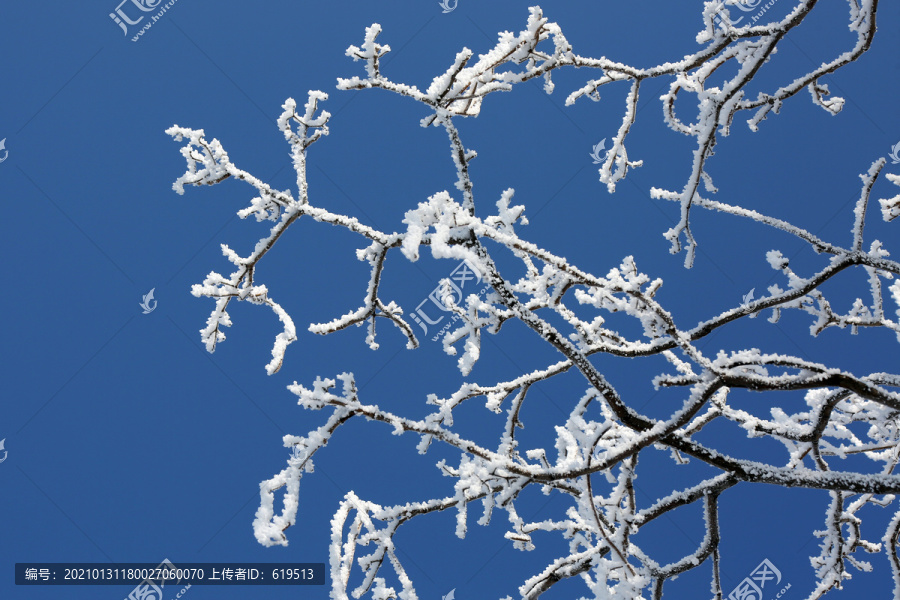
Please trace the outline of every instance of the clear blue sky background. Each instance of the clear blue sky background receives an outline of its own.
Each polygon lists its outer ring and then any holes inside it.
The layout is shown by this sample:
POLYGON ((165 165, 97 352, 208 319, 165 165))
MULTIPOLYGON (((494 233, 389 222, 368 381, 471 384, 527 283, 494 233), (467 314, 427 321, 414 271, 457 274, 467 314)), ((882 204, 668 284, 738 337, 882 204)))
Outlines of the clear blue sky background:
MULTIPOLYGON (((294 317, 299 333, 281 372, 269 378, 263 369, 279 324, 268 308, 232 304, 228 339, 210 356, 197 335, 214 303, 188 293, 211 270, 230 274, 220 242, 245 255, 269 226, 234 216, 254 195, 238 181, 176 195, 170 188, 185 162, 164 130, 173 124, 200 129, 221 140, 234 162, 281 190, 295 185, 287 146, 274 123, 287 96, 304 103, 309 88, 330 93, 331 133, 310 150, 311 202, 390 231, 399 230, 403 213, 435 192, 452 189, 455 177, 443 131, 418 127, 422 107, 382 91, 337 92, 334 79, 363 73, 343 52, 375 21, 393 50, 383 63, 388 77, 422 87, 448 67, 459 48, 487 51, 499 31, 523 29, 529 3, 463 1, 446 15, 435 0, 414 3, 179 0, 136 44, 109 17, 117 2, 51 2, 6 4, 0 12, 0 134, 10 155, 0 166, 3 271, 0 428, 9 456, 0 466, 0 599, 121 599, 130 587, 15 587, 14 562, 327 562, 328 520, 347 490, 383 505, 450 494, 453 480, 441 477, 433 463, 454 456, 446 447, 415 455, 416 438, 391 436, 388 427, 363 423, 350 424, 317 458, 315 475, 302 479, 300 513, 288 547, 264 548, 251 535, 259 482, 280 471, 288 454, 280 437, 312 430, 324 416, 302 410, 284 386, 353 371, 365 402, 413 416, 425 415, 425 394, 448 395, 462 383, 455 361, 427 338, 415 353, 385 325, 377 353, 365 348, 363 328, 319 338, 305 328, 357 308, 368 274, 353 254, 363 241, 333 227, 300 220, 265 259, 256 276, 294 317), (153 287, 158 307, 145 316, 137 303, 153 287)), ((574 70, 556 75, 557 92, 548 97, 536 81, 487 99, 480 117, 460 123, 464 142, 480 154, 472 165, 479 215, 489 215, 502 189, 513 187, 531 222, 520 234, 601 275, 631 253, 643 271, 666 282, 660 297, 684 328, 738 304, 748 290, 783 282, 764 260, 765 250, 779 248, 806 274, 823 261, 793 239, 722 216, 693 212, 700 249, 695 269, 686 272, 661 235, 676 219, 675 207, 648 199, 651 186, 682 189, 694 141, 664 128, 658 99, 669 80, 645 83, 628 153, 645 162, 610 196, 588 157, 593 145, 616 134, 627 88, 607 86, 601 102, 564 107, 565 96, 595 73, 574 70)), ((739 118, 708 166, 724 199, 792 220, 827 239, 848 244, 860 173, 900 140, 900 6, 883 2, 874 46, 861 60, 825 80, 848 104, 833 118, 800 93, 752 134, 739 118)), ((566 549, 556 536, 537 537, 538 550, 521 554, 501 537, 508 523, 499 512, 490 527, 478 527, 473 505, 468 539, 454 537, 454 513, 435 515, 407 525, 397 538, 401 556, 423 599, 436 599, 455 588, 459 600, 502 598, 566 549)), ((823 526, 827 493, 743 485, 722 497, 723 583, 728 592, 766 557, 778 567, 796 599, 814 585, 807 555, 818 553, 812 531, 823 526)), ((578 52, 646 67, 695 51, 702 2, 645 1, 584 3, 565 0, 543 5, 578 52)), ((806 314, 785 314, 777 326, 760 319, 738 322, 699 345, 708 353, 751 346, 791 353, 861 372, 897 369, 897 341, 884 331, 828 331, 813 340, 806 314)), ((774 89, 851 47, 846 2, 830 2, 784 43, 752 91, 774 89)), ((470 380, 489 384, 559 360, 533 336, 513 326, 488 339, 470 380)), ((666 367, 660 361, 595 360, 633 406, 658 416, 681 404, 682 391, 654 392, 648 378, 666 367)), ((586 386, 576 375, 536 389, 525 411, 525 443, 546 445, 586 386)), ((410 310, 456 265, 429 258, 412 265, 398 253, 389 262, 383 290, 410 310)), ((693 550, 703 537, 699 508, 661 519, 635 539, 663 563, 693 550)), ((697 464, 676 469, 663 455, 645 458, 638 483, 640 504, 706 476, 697 464)), ((193 587, 188 599, 326 598, 327 588, 193 587)), ((738 455, 784 462, 781 448, 722 427, 705 439, 738 455)), ((891 574, 884 554, 871 556, 876 573, 855 575, 843 597, 888 597, 891 574)), ((501 419, 474 403, 459 415, 460 430, 486 442, 497 438, 501 419)), ((520 514, 537 520, 562 516, 566 500, 524 494, 520 514)), ((709 568, 703 567, 668 585, 673 598, 707 597, 709 568)), ((776 403, 799 408, 800 398, 734 394, 734 403, 765 416, 776 403)), ((852 274, 829 288, 841 309, 864 277, 852 274)), ((898 224, 884 225, 873 210, 867 237, 896 242, 898 224)), ((891 510, 870 511, 868 538, 878 542, 891 510)), ((548 598, 572 598, 586 592, 579 580, 559 585, 548 598)), ((793 2, 778 0, 771 14, 782 16, 793 2)), ((882 181, 875 197, 897 193, 882 181)))

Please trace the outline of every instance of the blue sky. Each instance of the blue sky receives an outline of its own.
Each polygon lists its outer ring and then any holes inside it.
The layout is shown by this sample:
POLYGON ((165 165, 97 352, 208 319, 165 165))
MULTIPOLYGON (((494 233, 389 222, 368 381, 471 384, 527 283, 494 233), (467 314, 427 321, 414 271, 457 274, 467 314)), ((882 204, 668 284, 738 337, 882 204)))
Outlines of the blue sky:
MULTIPOLYGON (((411 353, 398 333, 382 325, 379 351, 367 349, 362 327, 321 338, 306 331, 308 323, 328 321, 357 307, 366 289, 367 269, 354 258, 363 241, 335 228, 301 219, 262 263, 257 277, 294 318, 299 334, 278 374, 264 373, 279 324, 270 310, 247 304, 232 306, 228 339, 210 356, 198 338, 213 303, 189 293, 210 271, 231 272, 219 243, 246 255, 269 226, 235 216, 254 195, 238 181, 174 194, 171 183, 185 171, 178 144, 163 132, 173 124, 200 129, 221 141, 235 163, 281 190, 295 187, 288 149, 274 122, 286 97, 304 102, 309 89, 327 91, 331 133, 309 149, 311 202, 389 231, 400 231, 404 213, 439 190, 453 190, 455 175, 443 131, 418 127, 425 110, 410 100, 376 90, 336 91, 336 78, 364 74, 344 53, 374 21, 384 28, 380 41, 393 47, 382 68, 391 79, 424 87, 465 46, 484 53, 501 30, 520 31, 530 2, 460 2, 446 15, 437 3, 178 1, 134 43, 108 16, 117 6, 112 2, 8 4, 0 21, 1 135, 9 155, 0 165, 4 210, 0 248, 5 260, 0 433, 9 456, 0 465, 0 598, 124 598, 129 587, 15 587, 12 574, 15 562, 327 562, 328 522, 346 491, 385 505, 451 493, 453 480, 441 477, 433 463, 454 456, 446 447, 415 455, 416 439, 367 422, 350 424, 317 456, 316 473, 302 479, 300 512, 287 548, 263 548, 252 537, 259 482, 280 471, 288 455, 280 437, 306 434, 325 416, 299 408, 285 386, 353 371, 364 402, 416 417, 426 414, 425 394, 448 395, 464 381, 451 358, 429 339, 411 353), (151 288, 158 305, 148 315, 138 305, 151 288)), ((606 86, 601 101, 564 106, 565 96, 595 74, 572 69, 556 75, 557 91, 548 97, 536 81, 488 98, 478 119, 457 120, 465 144, 480 154, 471 166, 481 216, 490 214, 501 191, 512 186, 531 223, 519 234, 601 276, 632 254, 641 270, 665 281, 659 300, 688 326, 739 304, 743 294, 781 281, 765 262, 765 251, 779 248, 798 270, 816 268, 823 260, 791 238, 723 216, 695 211, 694 231, 701 246, 694 269, 686 271, 661 235, 676 219, 676 206, 649 199, 651 186, 682 189, 694 142, 665 128, 658 100, 669 80, 646 82, 629 145, 630 157, 645 160, 610 196, 588 153, 619 128, 627 87, 606 86)), ((709 164, 722 199, 791 220, 828 240, 848 244, 860 174, 900 140, 900 6, 883 2, 872 50, 824 81, 847 100, 844 112, 832 117, 801 92, 753 133, 739 119, 709 164)), ((439 598, 455 588, 459 600, 503 597, 565 549, 564 542, 548 534, 531 554, 518 552, 503 537, 505 518, 480 528, 472 515, 467 540, 454 537, 454 513, 413 521, 397 538, 401 557, 422 598, 439 598)), ((814 585, 810 562, 829 499, 824 493, 744 485, 722 498, 723 586, 729 591, 766 557, 776 565, 799 599, 814 585)), ((697 49, 701 2, 584 3, 564 0, 542 6, 579 53, 644 66, 675 60, 697 49)), ((788 353, 857 371, 897 371, 897 339, 885 331, 828 331, 812 339, 807 315, 786 313, 776 326, 760 319, 737 322, 699 345, 706 352, 752 347, 788 353)), ((754 90, 776 88, 851 47, 846 3, 832 2, 783 43, 754 90)), ((520 326, 486 340, 481 360, 467 380, 495 383, 560 359, 520 326)), ((659 417, 681 402, 677 392, 655 392, 649 381, 664 365, 597 357, 596 364, 637 408, 659 417)), ((417 305, 457 265, 428 256, 411 264, 396 252, 382 284, 404 307, 417 305)), ((545 385, 523 416, 533 443, 547 443, 587 384, 574 375, 545 385)), ((692 551, 704 534, 699 509, 664 518, 643 534, 662 562, 692 551)), ((638 482, 643 503, 705 475, 696 464, 677 471, 660 455, 658 470, 646 469, 638 482)), ((888 597, 890 574, 884 554, 871 556, 876 573, 855 575, 843 596, 888 597)), ((723 429, 716 439, 741 456, 783 461, 783 450, 723 429)), ((462 432, 495 441, 499 417, 474 404, 457 418, 462 432)), ((563 515, 565 499, 532 494, 522 499, 523 516, 540 519, 563 515)), ((701 568, 668 585, 674 598, 708 594, 708 569, 701 568)), ((255 587, 192 587, 190 600, 262 597, 255 587)), ((264 598, 325 598, 328 588, 270 588, 264 598)), ((898 233, 872 214, 865 232, 889 245, 898 233)), ((747 397, 763 416, 778 401, 794 407, 800 397, 747 397)), ((858 273, 829 289, 839 304, 864 280, 858 273)), ((892 510, 872 511, 868 538, 878 541, 892 510)), ((546 595, 570 599, 587 591, 575 580, 546 595)), ((792 0, 778 0, 772 14, 784 15, 792 0)), ((895 194, 884 181, 875 197, 895 194)))

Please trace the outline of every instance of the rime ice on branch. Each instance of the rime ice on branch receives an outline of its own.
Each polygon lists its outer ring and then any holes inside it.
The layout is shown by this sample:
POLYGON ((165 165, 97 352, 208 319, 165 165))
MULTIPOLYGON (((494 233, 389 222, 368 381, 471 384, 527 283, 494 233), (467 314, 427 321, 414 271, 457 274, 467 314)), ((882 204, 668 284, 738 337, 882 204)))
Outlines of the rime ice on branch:
MULTIPOLYGON (((847 566, 864 571, 872 568, 855 553, 886 551, 900 595, 899 511, 878 543, 863 539, 861 511, 871 504, 889 506, 900 487, 900 476, 892 474, 900 458, 900 374, 889 373, 852 374, 830 366, 754 348, 712 354, 699 351, 697 342, 735 321, 769 311, 773 322, 788 308, 811 314, 813 336, 827 328, 884 328, 900 334, 900 267, 880 240, 864 240, 869 203, 887 161, 879 159, 864 173, 846 247, 783 220, 702 196, 716 192, 708 168, 717 137, 727 135, 736 115, 747 110, 751 130, 805 87, 817 105, 836 115, 843 104, 818 80, 863 55, 875 34, 876 0, 849 0, 849 29, 857 35, 855 45, 793 81, 752 98, 745 91, 783 40, 817 8, 815 0, 798 1, 784 19, 736 28, 727 13, 739 0, 704 3, 698 52, 675 61, 642 68, 576 54, 558 26, 532 7, 524 31, 500 33, 497 45, 477 58, 465 47, 425 90, 390 80, 380 62, 391 48, 378 42, 381 26, 367 27, 363 44, 347 49, 347 56, 364 63, 365 76, 338 80, 339 90, 383 89, 419 102, 429 110, 421 125, 445 130, 457 179, 455 191, 439 190, 406 213, 398 232, 383 232, 312 205, 306 180, 307 148, 326 132, 330 114, 317 108, 327 95, 312 91, 301 115, 290 98, 277 122, 290 146, 297 177, 297 192, 276 190, 235 166, 217 140, 208 141, 203 131, 173 127, 167 132, 187 144, 182 150, 188 169, 173 187, 212 185, 232 176, 250 184, 258 195, 238 215, 276 223, 246 258, 223 245, 223 254, 238 268, 229 278, 212 271, 191 293, 217 301, 201 337, 211 353, 231 322, 226 309, 232 298, 270 306, 284 325, 266 369, 271 375, 281 367, 287 345, 297 338, 292 318, 253 280, 260 260, 294 221, 303 216, 345 228, 365 238, 356 256, 371 267, 361 306, 309 330, 326 335, 353 325, 368 325, 367 345, 376 350, 376 318, 385 318, 399 330, 409 349, 419 345, 399 303, 384 300, 380 284, 389 251, 396 250, 409 261, 420 260, 424 248, 435 259, 464 260, 478 268, 491 292, 454 300, 445 284, 446 304, 460 319, 442 338, 448 355, 463 350, 457 367, 467 376, 481 355, 481 336, 497 333, 508 319, 518 320, 561 355, 556 363, 508 381, 488 384, 466 383, 447 398, 427 397, 434 411, 420 421, 364 403, 349 372, 332 379, 317 378, 309 388, 295 382, 289 388, 305 409, 329 413, 325 423, 305 436, 284 436, 284 445, 293 451, 285 469, 260 485, 261 502, 253 527, 263 545, 287 544, 286 530, 296 521, 302 474, 313 472, 312 458, 339 427, 357 416, 389 426, 394 434, 418 436, 423 455, 436 442, 459 450, 459 463, 438 462, 437 467, 455 483, 445 495, 386 508, 349 492, 332 518, 331 597, 418 598, 394 547, 394 535, 406 521, 437 511, 456 510, 457 536, 467 535, 469 504, 480 502, 479 525, 487 525, 497 509, 509 520, 507 536, 519 550, 533 550, 550 534, 563 534, 569 549, 518 587, 520 598, 534 599, 563 579, 580 576, 592 598, 661 598, 666 581, 709 561, 713 597, 723 598, 719 574, 719 498, 736 487, 759 483, 821 490, 830 496, 819 555, 811 558, 819 584, 810 597, 819 597, 849 577, 847 566), (679 323, 655 298, 663 280, 642 273, 630 255, 600 277, 519 236, 525 208, 512 204, 513 189, 503 191, 493 216, 478 219, 469 163, 477 154, 464 145, 453 119, 477 115, 487 95, 542 76, 547 93, 553 92, 552 71, 577 66, 599 74, 566 98, 569 105, 584 96, 599 102, 598 88, 624 80, 629 87, 622 123, 599 173, 610 192, 641 160, 629 160, 625 145, 644 81, 660 78, 671 82, 661 101, 664 120, 673 131, 696 138, 693 163, 681 192, 654 188, 653 197, 678 203, 680 221, 665 235, 691 266, 697 242, 690 229, 691 209, 701 208, 744 219, 800 239, 830 260, 817 272, 798 274, 777 249, 764 257, 784 278, 760 296, 694 325, 679 323), (681 402, 666 419, 654 419, 634 409, 598 369, 591 357, 600 354, 635 358, 663 356, 672 368, 654 378, 654 385, 681 390, 681 402), (556 430, 555 447, 524 447, 517 435, 522 407, 534 387, 570 370, 580 373, 588 388, 556 430), (661 515, 697 503, 702 507, 704 536, 695 551, 668 565, 634 541, 634 533, 661 515), (664 450, 677 465, 700 460, 719 474, 641 505, 632 485, 643 454, 664 450), (775 439, 786 448, 783 466, 740 459, 697 440, 697 433, 716 420, 738 424, 749 436, 775 439), (507 419, 493 448, 482 445, 454 431, 454 410, 476 397, 507 419), (728 403, 733 389, 769 393, 804 390, 808 410, 790 413, 775 405, 769 419, 755 416, 728 403), (565 496, 569 504, 564 514, 538 523, 527 520, 516 511, 517 498, 528 488, 565 496), (855 269, 864 269, 869 287, 845 314, 832 306, 821 287, 855 269), (515 282, 501 273, 485 241, 521 260, 525 274, 515 282), (642 334, 633 338, 605 324, 611 312, 635 319, 642 334), (839 460, 849 455, 865 456, 872 468, 841 471, 839 460), (710 75, 728 64, 735 73, 718 86, 709 85, 710 75), (398 593, 383 575, 386 560, 402 590, 398 593), (275 493, 283 488, 283 511, 275 513, 275 493), (355 565, 361 570, 358 584, 350 585, 355 565)), ((885 222, 900 216, 900 195, 877 201, 885 222)), ((885 173, 887 182, 900 185, 900 175, 885 173)))

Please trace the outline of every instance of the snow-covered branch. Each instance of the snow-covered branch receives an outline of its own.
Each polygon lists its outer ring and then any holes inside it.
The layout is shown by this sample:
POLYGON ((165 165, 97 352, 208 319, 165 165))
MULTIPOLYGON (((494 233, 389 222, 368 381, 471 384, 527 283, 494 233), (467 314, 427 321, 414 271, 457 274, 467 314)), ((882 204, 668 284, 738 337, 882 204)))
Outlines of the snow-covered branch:
MULTIPOLYGON (((563 535, 569 549, 519 585, 519 597, 533 600, 563 580, 580 576, 592 598, 638 599, 647 590, 656 599, 676 576, 705 563, 712 565, 711 591, 716 599, 724 596, 719 572, 720 498, 755 483, 820 490, 830 498, 819 556, 811 558, 818 580, 813 598, 840 587, 850 568, 870 569, 854 552, 886 552, 900 590, 900 517, 895 516, 878 545, 863 538, 863 512, 868 505, 888 506, 900 488, 900 375, 892 373, 853 374, 833 365, 754 348, 716 349, 711 334, 771 309, 773 322, 788 308, 811 314, 813 336, 830 327, 884 329, 900 335, 900 267, 880 240, 866 240, 865 216, 885 184, 900 184, 881 158, 869 166, 852 216, 850 243, 824 239, 798 224, 703 196, 717 192, 708 168, 718 137, 727 135, 738 112, 748 111, 751 130, 798 92, 808 88, 815 104, 836 115, 844 101, 830 97, 820 78, 859 58, 871 44, 878 0, 847 0, 857 44, 797 79, 750 99, 747 91, 781 43, 818 8, 816 0, 799 0, 782 20, 736 28, 727 11, 741 0, 703 2, 699 52, 654 66, 640 67, 578 55, 559 27, 533 6, 521 33, 500 32, 496 45, 477 57, 464 47, 424 91, 388 76, 381 61, 391 48, 379 42, 381 25, 367 27, 361 46, 349 46, 346 56, 364 63, 364 75, 338 79, 339 90, 387 90, 426 107, 422 127, 442 127, 448 139, 455 191, 439 190, 409 209, 392 233, 363 225, 356 218, 317 208, 306 178, 308 147, 327 133, 330 115, 319 107, 328 96, 312 90, 304 109, 288 98, 276 124, 289 144, 297 179, 297 191, 278 191, 233 164, 218 139, 208 140, 203 131, 172 127, 167 131, 184 145, 187 170, 173 185, 177 192, 234 178, 250 184, 258 195, 237 214, 276 223, 245 258, 223 244, 223 253, 238 269, 228 277, 212 272, 191 293, 216 300, 202 338, 211 353, 232 323, 226 309, 233 298, 270 306, 283 324, 266 371, 272 374, 283 365, 286 346, 298 337, 291 317, 255 280, 262 258, 301 216, 345 228, 361 237, 357 258, 370 268, 360 306, 308 329, 323 336, 366 323, 366 344, 376 351, 376 319, 387 318, 410 350, 420 345, 401 300, 384 300, 389 254, 412 262, 427 258, 465 263, 490 289, 483 294, 456 295, 446 279, 437 292, 456 326, 443 333, 443 346, 466 378, 481 357, 485 335, 498 335, 508 320, 524 324, 535 343, 551 348, 559 356, 545 367, 497 383, 465 383, 443 399, 432 393, 424 400, 435 409, 423 418, 407 417, 362 399, 351 372, 288 387, 304 409, 326 412, 324 423, 304 436, 285 436, 282 443, 292 451, 286 468, 260 484, 260 502, 253 528, 261 545, 285 545, 300 508, 300 477, 313 472, 312 458, 354 417, 418 439, 422 455, 437 443, 453 449, 460 459, 435 465, 454 485, 434 497, 386 507, 348 492, 331 521, 331 598, 419 598, 393 544, 401 526, 437 511, 456 511, 456 535, 466 537, 470 504, 481 502, 480 525, 487 525, 498 511, 510 522, 505 537, 523 552, 539 547, 548 535, 563 535), (771 249, 764 258, 783 280, 759 297, 694 323, 683 323, 660 301, 661 278, 643 272, 626 252, 601 275, 519 235, 528 221, 511 188, 493 199, 489 216, 478 202, 469 165, 477 153, 465 145, 455 118, 477 116, 488 96, 541 76, 547 93, 554 91, 553 70, 574 66, 600 73, 568 96, 567 105, 585 96, 599 102, 599 87, 624 81, 629 85, 621 124, 598 173, 610 192, 641 161, 629 159, 626 144, 647 79, 663 78, 671 82, 660 102, 664 120, 673 131, 696 139, 692 165, 680 190, 653 188, 652 197, 679 203, 679 221, 665 235, 676 253, 685 246, 688 267, 698 246, 689 220, 693 207, 715 211, 724 222, 735 216, 804 244, 827 259, 809 275, 799 275, 780 251, 771 249), (636 401, 612 384, 597 358, 604 355, 633 358, 662 357, 672 371, 657 374, 653 383, 679 399, 666 417, 655 418, 641 412, 636 401), (583 380, 584 394, 570 400, 565 421, 555 425, 553 446, 529 445, 517 434, 535 390, 561 374, 578 372, 583 380), (658 517, 694 504, 702 507, 703 540, 684 557, 661 565, 635 534, 658 517), (697 459, 716 474, 641 506, 633 485, 647 458, 658 451, 676 467, 697 459), (783 462, 740 459, 704 435, 711 424, 741 428, 749 437, 776 440, 784 447, 783 462), (476 442, 454 428, 462 404, 483 397, 486 409, 507 417, 493 442, 476 442), (562 495, 568 505, 562 515, 531 522, 516 509, 520 499, 534 492, 562 495), (822 291, 826 283, 844 280, 853 270, 865 273, 867 289, 844 311, 822 291), (738 408, 731 395, 738 390, 761 392, 757 411, 738 408), (778 400, 799 390, 808 408, 790 413, 778 400), (866 459, 869 468, 837 468, 849 456, 866 459), (518 260, 517 278, 500 268, 518 260), (276 515, 276 493, 281 489, 284 509, 276 515), (618 327, 622 320, 633 321, 637 328, 618 327), (713 73, 725 80, 713 86, 713 73)), ((900 216, 900 195, 878 201, 885 222, 900 216)))

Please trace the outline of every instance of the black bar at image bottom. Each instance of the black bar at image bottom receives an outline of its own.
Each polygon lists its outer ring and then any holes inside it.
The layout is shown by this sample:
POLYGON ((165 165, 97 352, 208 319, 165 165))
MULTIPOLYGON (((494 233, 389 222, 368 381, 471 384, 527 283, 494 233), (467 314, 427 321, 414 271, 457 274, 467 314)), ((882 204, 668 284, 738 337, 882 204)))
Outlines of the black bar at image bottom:
POLYGON ((148 589, 192 585, 325 585, 325 563, 182 563, 174 564, 167 559, 160 563, 15 563, 15 584, 26 586, 61 585, 146 585, 148 589))

